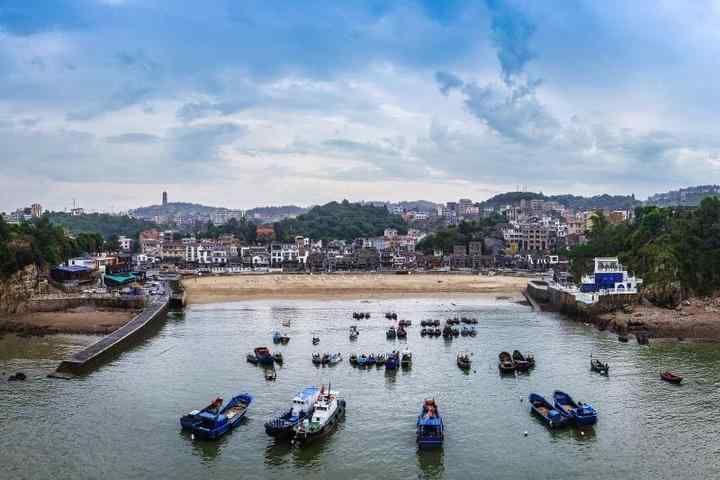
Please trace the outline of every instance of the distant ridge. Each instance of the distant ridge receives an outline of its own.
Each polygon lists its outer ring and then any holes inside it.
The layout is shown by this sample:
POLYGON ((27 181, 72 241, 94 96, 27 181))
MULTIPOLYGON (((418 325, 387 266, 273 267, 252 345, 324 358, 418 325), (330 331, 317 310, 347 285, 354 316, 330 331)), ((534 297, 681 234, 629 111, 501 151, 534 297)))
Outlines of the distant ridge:
POLYGON ((720 185, 701 185, 683 188, 663 193, 658 193, 649 197, 645 203, 646 205, 651 206, 667 207, 672 206, 698 206, 704 198, 720 196, 720 185))
POLYGON ((628 195, 611 195, 605 194, 589 197, 577 196, 568 194, 547 196, 541 193, 531 192, 509 192, 496 195, 480 204, 484 207, 498 207, 518 203, 522 200, 531 200, 538 199, 557 202, 567 208, 583 210, 603 209, 614 210, 620 210, 633 209, 643 204, 636 200, 634 194, 628 195))

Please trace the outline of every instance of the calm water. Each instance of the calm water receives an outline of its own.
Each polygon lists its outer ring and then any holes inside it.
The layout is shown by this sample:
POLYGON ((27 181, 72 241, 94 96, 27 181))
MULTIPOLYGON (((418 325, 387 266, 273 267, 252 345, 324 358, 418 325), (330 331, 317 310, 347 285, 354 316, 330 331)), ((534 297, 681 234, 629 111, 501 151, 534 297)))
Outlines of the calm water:
POLYGON ((720 347, 708 344, 658 344, 647 347, 618 343, 615 337, 550 314, 537 314, 520 305, 468 296, 347 301, 276 300, 194 306, 182 316, 171 316, 159 332, 90 375, 69 382, 43 378, 62 355, 88 340, 82 336, 0 340, 0 370, 6 374, 20 369, 30 374, 30 382, 0 385, 0 478, 64 479, 193 478, 365 479, 446 478, 527 479, 562 478, 606 479, 720 478, 720 347), (347 399, 347 420, 324 443, 301 450, 274 441, 264 434, 263 423, 268 416, 287 407, 292 396, 303 387, 329 381, 347 399), (206 405, 212 397, 249 390, 256 398, 246 423, 216 443, 194 441, 179 431, 178 418, 183 412, 206 405), (549 395, 556 387, 592 403, 601 411, 598 426, 582 435, 573 428, 553 433, 528 414, 526 396, 531 390, 549 395), (355 370, 346 361, 350 352, 385 352, 405 345, 385 340, 386 310, 392 310, 413 321, 407 344, 415 354, 412 370, 388 374, 382 369, 355 370), (441 451, 417 452, 413 427, 422 399, 435 396, 446 421, 446 443, 441 451), (283 319, 291 319, 291 342, 280 349, 286 358, 276 382, 265 382, 262 369, 245 362, 245 355, 259 344, 272 347, 271 333, 283 319), (430 317, 443 318, 458 315, 479 317, 478 336, 449 341, 419 337, 419 320, 430 317), (536 353, 538 367, 528 375, 500 378, 496 365, 497 352, 516 348, 536 353), (311 364, 311 354, 315 349, 341 351, 346 360, 335 367, 318 368, 311 364), (589 371, 589 352, 610 360, 612 373, 608 379, 589 371), (684 373, 687 381, 678 387, 660 381, 657 374, 664 366, 684 373), (459 349, 474 353, 474 371, 464 375, 454 364, 459 349), (361 329, 360 339, 351 343, 346 332, 356 322, 361 329), (353 310, 371 311, 371 320, 353 321, 353 310), (322 337, 316 348, 310 342, 314 331, 322 337))

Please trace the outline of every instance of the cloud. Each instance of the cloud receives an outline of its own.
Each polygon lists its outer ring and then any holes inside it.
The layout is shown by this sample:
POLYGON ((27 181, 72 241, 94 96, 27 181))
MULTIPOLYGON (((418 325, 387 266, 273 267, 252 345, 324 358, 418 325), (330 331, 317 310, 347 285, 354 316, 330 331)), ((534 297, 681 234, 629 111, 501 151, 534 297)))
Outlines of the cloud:
POLYGON ((446 72, 442 71, 435 72, 435 79, 439 86, 440 91, 446 96, 451 90, 456 89, 462 87, 464 83, 458 76, 451 73, 446 72))
POLYGON ((178 119, 184 122, 189 122, 215 115, 227 116, 238 112, 257 104, 253 101, 248 99, 234 99, 232 100, 216 102, 203 101, 186 103, 178 109, 176 115, 178 119))
POLYGON ((497 50, 497 56, 500 63, 503 79, 508 85, 519 75, 524 72, 526 64, 535 57, 530 48, 530 39, 536 28, 531 21, 519 11, 512 7, 508 2, 501 0, 486 0, 485 3, 491 15, 491 28, 492 32, 491 39, 497 50))
POLYGON ((248 130, 247 126, 231 123, 221 123, 177 128, 170 130, 170 140, 169 149, 171 157, 181 169, 187 170, 187 165, 203 169, 208 176, 215 176, 219 173, 213 169, 213 164, 223 161, 219 150, 224 145, 229 144, 247 134, 248 130))
POLYGON ((116 144, 152 144, 160 142, 161 138, 155 135, 148 134, 144 133, 131 133, 133 132, 112 136, 106 137, 105 140, 106 142, 116 144))
POLYGON ((149 98, 151 93, 153 92, 152 88, 144 86, 125 85, 106 98, 99 101, 94 104, 77 111, 71 112, 66 115, 66 119, 70 121, 87 121, 98 117, 102 115, 118 111, 132 106, 149 98))

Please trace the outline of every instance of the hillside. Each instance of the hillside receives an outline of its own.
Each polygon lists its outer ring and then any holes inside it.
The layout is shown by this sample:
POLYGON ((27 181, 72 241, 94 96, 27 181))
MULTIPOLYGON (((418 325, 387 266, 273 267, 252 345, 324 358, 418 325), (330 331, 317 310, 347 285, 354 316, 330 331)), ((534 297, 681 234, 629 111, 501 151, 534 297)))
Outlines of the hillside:
POLYGON ((702 185, 700 186, 694 186, 681 189, 653 195, 648 198, 645 204, 649 206, 658 206, 662 207, 675 206, 697 206, 701 203, 703 199, 710 197, 716 197, 720 196, 720 185, 702 185))
POLYGON ((590 210, 597 209, 618 210, 633 209, 643 203, 635 199, 634 195, 611 195, 605 194, 589 197, 578 196, 567 194, 546 196, 541 193, 531 192, 508 192, 500 194, 494 196, 482 203, 482 207, 500 207, 505 205, 516 204, 523 200, 528 201, 538 199, 549 201, 555 201, 567 208, 581 210, 590 210))
POLYGON ((276 233, 282 240, 289 240, 298 235, 324 240, 341 239, 350 241, 356 238, 382 235, 385 228, 395 228, 403 234, 406 230, 404 224, 400 216, 390 214, 386 207, 379 207, 349 202, 345 199, 342 203, 332 202, 325 205, 313 207, 310 211, 295 218, 284 220, 276 224, 276 233))
POLYGON ((308 211, 307 208, 300 207, 293 205, 288 205, 284 206, 275 206, 257 207, 246 211, 246 217, 249 219, 256 219, 265 222, 273 222, 282 220, 289 217, 295 217, 308 211))
POLYGON ((119 236, 124 235, 136 239, 140 231, 152 228, 157 228, 156 224, 148 221, 129 217, 125 215, 121 216, 117 215, 101 214, 88 214, 76 216, 63 212, 49 212, 47 215, 49 221, 53 224, 62 226, 70 232, 76 235, 82 233, 98 233, 106 240, 115 235, 119 236))
POLYGON ((164 205, 153 205, 130 210, 130 214, 136 217, 149 219, 158 216, 169 216, 180 215, 184 216, 191 215, 211 215, 216 212, 220 208, 185 202, 171 202, 164 205))

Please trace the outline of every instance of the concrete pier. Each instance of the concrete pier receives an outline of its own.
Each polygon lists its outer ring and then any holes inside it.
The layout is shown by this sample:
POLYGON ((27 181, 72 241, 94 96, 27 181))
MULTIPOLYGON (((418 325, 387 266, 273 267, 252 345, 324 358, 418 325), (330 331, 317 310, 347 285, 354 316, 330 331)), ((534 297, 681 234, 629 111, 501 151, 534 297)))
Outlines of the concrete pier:
POLYGON ((70 358, 61 362, 53 376, 64 378, 68 374, 77 373, 93 365, 108 353, 115 352, 122 345, 149 325, 166 316, 170 300, 168 295, 151 298, 143 311, 123 326, 81 351, 76 353, 70 358))

